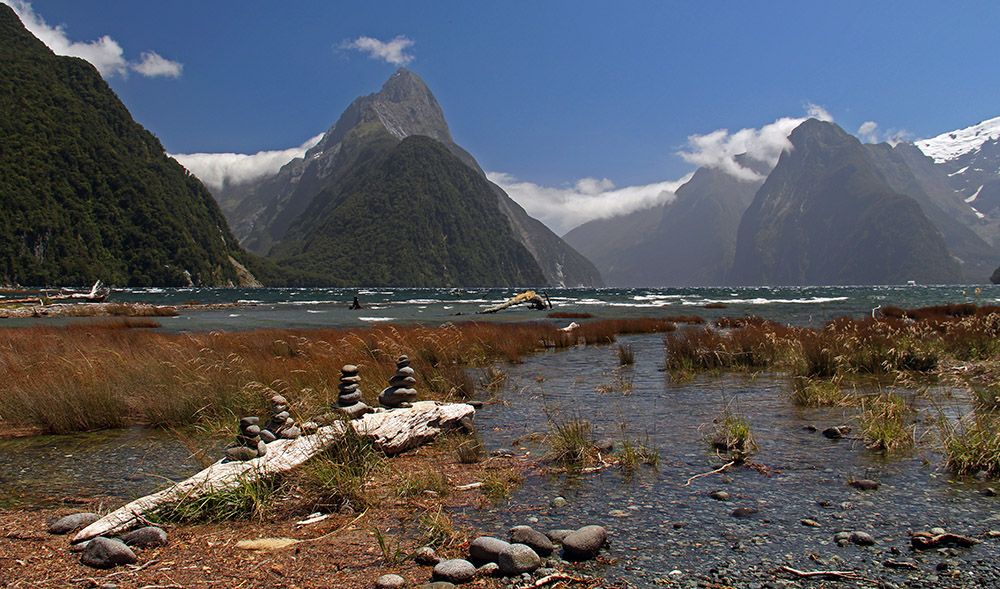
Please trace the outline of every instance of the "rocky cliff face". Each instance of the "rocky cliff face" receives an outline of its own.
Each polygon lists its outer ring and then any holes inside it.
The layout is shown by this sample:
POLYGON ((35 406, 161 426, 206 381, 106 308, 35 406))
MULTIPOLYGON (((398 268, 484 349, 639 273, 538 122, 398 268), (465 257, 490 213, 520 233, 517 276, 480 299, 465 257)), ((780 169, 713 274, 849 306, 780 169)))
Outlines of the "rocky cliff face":
POLYGON ((913 280, 923 283, 946 283, 960 280, 959 263, 950 254, 941 233, 927 217, 916 200, 893 189, 859 141, 833 124, 809 119, 791 133, 792 150, 783 154, 744 215, 739 226, 734 264, 730 278, 737 284, 894 284, 913 280))
POLYGON ((25 29, 11 8, 0 3, 0 283, 35 285, 89 285, 99 279, 113 285, 210 286, 253 285, 256 281, 244 267, 251 261, 231 234, 216 203, 203 185, 166 154, 158 140, 132 119, 131 115, 92 65, 82 59, 57 56, 25 29))
MULTIPOLYGON (((425 136, 440 142, 457 158, 476 173, 486 178, 474 158, 454 142, 440 106, 423 80, 408 70, 400 69, 387 81, 379 92, 356 99, 344 112, 319 143, 303 156, 287 164, 274 176, 246 185, 227 186, 217 197, 227 205, 226 213, 241 243, 253 251, 264 254, 271 252, 283 239, 297 237, 288 233, 290 228, 310 206, 319 193, 333 189, 358 167, 364 165, 369 143, 376 142, 386 148, 410 136, 425 136)), ((492 190, 512 234, 532 256, 547 285, 592 286, 601 284, 600 276, 593 265, 515 203, 498 187, 492 184, 492 190)))

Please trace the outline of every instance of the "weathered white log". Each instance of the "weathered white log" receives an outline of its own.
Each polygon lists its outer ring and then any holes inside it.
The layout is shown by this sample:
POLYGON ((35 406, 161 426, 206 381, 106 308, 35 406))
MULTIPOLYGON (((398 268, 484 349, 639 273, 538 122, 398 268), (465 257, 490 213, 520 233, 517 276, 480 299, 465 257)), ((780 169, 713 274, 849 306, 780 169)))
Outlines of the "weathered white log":
POLYGON ((83 542, 98 536, 118 534, 145 522, 143 515, 161 506, 237 486, 248 477, 259 478, 273 476, 293 469, 335 444, 344 437, 345 423, 349 423, 362 436, 371 440, 375 446, 391 456, 432 440, 444 430, 461 427, 475 415, 475 408, 466 404, 443 404, 431 401, 421 401, 406 409, 383 410, 365 415, 362 419, 323 426, 315 433, 292 440, 278 440, 267 445, 268 451, 264 456, 245 462, 218 462, 187 479, 156 493, 137 499, 106 515, 77 533, 72 542, 83 542))

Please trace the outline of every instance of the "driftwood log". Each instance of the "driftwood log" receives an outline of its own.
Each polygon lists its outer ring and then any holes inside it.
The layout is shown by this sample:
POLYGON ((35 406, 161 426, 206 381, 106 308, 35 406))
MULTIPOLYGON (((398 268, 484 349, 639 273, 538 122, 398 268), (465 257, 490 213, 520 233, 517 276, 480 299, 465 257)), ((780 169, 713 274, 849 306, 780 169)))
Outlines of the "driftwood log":
POLYGON ((72 543, 84 542, 98 536, 118 534, 145 522, 144 515, 161 506, 205 495, 211 492, 236 487, 248 477, 268 477, 292 470, 343 439, 347 423, 385 453, 391 456, 431 441, 444 430, 464 427, 475 414, 475 408, 466 404, 443 404, 431 401, 415 402, 411 408, 382 411, 365 415, 362 419, 321 427, 315 434, 305 435, 293 440, 278 440, 268 445, 268 452, 264 456, 244 462, 218 462, 187 479, 158 492, 133 501, 110 513, 85 528, 74 536, 72 543))
POLYGON ((492 314, 511 307, 523 304, 527 304, 530 308, 538 310, 551 309, 551 304, 547 299, 547 295, 544 299, 534 291, 529 290, 515 296, 502 303, 486 308, 478 312, 478 314, 492 314))

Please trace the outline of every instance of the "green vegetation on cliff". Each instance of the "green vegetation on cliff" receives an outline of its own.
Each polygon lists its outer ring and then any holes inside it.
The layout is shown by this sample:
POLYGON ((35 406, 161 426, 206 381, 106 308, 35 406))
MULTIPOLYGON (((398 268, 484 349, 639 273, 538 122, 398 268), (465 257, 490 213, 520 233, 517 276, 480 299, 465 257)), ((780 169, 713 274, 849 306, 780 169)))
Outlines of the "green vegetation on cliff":
POLYGON ((24 28, 11 8, 0 4, 0 283, 34 285, 81 285, 100 279, 115 285, 220 285, 245 283, 253 278, 240 273, 230 258, 252 264, 232 236, 213 198, 198 180, 167 155, 157 139, 136 122, 93 66, 81 59, 57 56, 24 28))
POLYGON ((385 134, 384 142, 371 137, 357 161, 364 163, 355 167, 342 180, 319 194, 270 255, 276 262, 313 275, 322 276, 332 284, 356 285, 471 286, 514 286, 544 283, 544 278, 533 257, 516 238, 499 207, 491 185, 438 141, 425 136, 411 136, 396 144, 381 127, 371 132, 385 134))

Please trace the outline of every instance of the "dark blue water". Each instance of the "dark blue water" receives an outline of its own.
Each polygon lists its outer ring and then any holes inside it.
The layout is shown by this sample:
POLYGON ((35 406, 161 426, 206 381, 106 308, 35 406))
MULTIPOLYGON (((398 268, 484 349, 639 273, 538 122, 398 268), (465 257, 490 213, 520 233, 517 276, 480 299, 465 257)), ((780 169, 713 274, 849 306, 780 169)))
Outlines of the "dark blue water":
MULTIPOLYGON (((161 319, 164 329, 243 329, 273 327, 356 326, 382 322, 427 323, 433 324, 472 318, 499 321, 518 321, 538 319, 544 314, 524 308, 513 308, 489 317, 476 313, 517 293, 515 289, 482 289, 328 288, 272 289, 145 288, 114 291, 112 301, 174 305, 197 304, 240 304, 235 307, 196 311, 182 309, 178 317, 161 319), (357 312, 347 309, 356 295, 367 308, 357 312)), ((628 317, 697 314, 709 319, 724 315, 756 314, 779 321, 799 324, 818 323, 833 316, 870 314, 879 304, 912 307, 961 302, 1000 303, 1000 286, 947 286, 786 287, 545 289, 557 312, 590 313, 596 317, 628 317), (707 304, 725 304, 724 309, 705 309, 707 304)), ((38 324, 38 319, 4 321, 1 325, 38 324)), ((21 295, 0 293, 0 300, 21 295)), ((67 319, 43 319, 57 324, 67 319)))

